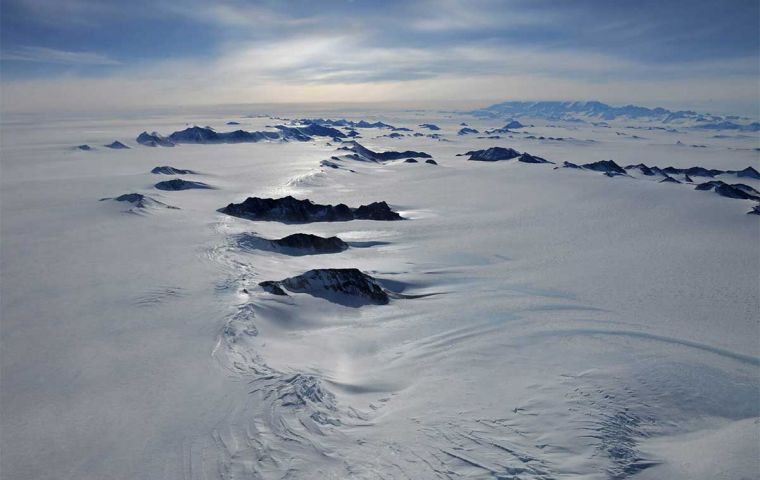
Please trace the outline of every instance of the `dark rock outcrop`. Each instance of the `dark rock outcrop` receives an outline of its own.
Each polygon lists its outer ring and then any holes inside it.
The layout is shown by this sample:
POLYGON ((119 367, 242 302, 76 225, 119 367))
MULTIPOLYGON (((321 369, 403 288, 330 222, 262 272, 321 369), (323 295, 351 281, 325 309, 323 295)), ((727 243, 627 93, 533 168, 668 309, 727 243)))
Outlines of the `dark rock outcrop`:
POLYGON ((680 184, 681 182, 674 178, 670 176, 666 176, 664 179, 660 180, 659 184, 660 183, 673 183, 680 184))
POLYGON ((115 141, 110 144, 104 146, 108 147, 106 148, 117 149, 130 149, 130 147, 119 141, 115 141))
POLYGON ((640 173, 646 176, 653 176, 656 174, 654 170, 646 165, 642 163, 641 164, 635 165, 629 165, 625 167, 625 170, 633 170, 631 169, 639 170, 640 173))
POLYGON ((712 181, 706 182, 699 184, 695 187, 696 190, 700 190, 705 191, 712 190, 717 187, 723 184, 724 184, 724 182, 716 180, 717 181, 712 181))
POLYGON ((564 161, 562 167, 564 168, 581 169, 583 168, 579 165, 566 161, 564 161))
POLYGON ((253 143, 268 140, 280 140, 285 139, 301 141, 308 141, 312 139, 306 135, 296 131, 292 132, 249 132, 241 130, 220 133, 210 128, 194 126, 180 131, 175 132, 168 136, 168 140, 176 144, 182 143, 191 144, 213 144, 236 143, 253 143))
POLYGON ((479 150, 466 152, 465 155, 471 155, 468 160, 479 161, 493 161, 510 160, 521 156, 521 153, 511 148, 496 147, 492 147, 485 150, 479 150))
POLYGON ((330 205, 315 204, 309 200, 298 200, 291 196, 287 196, 279 199, 250 197, 240 204, 231 203, 218 211, 222 213, 252 220, 275 221, 286 223, 297 223, 347 221, 358 219, 378 220, 389 221, 402 219, 401 215, 391 210, 386 202, 377 202, 355 208, 350 208, 344 204, 330 205))
POLYGON ((269 293, 280 296, 287 296, 287 294, 280 286, 279 282, 275 281, 264 281, 259 283, 262 288, 269 293))
POLYGON ((225 124, 227 125, 233 126, 236 125, 240 125, 240 123, 236 121, 230 121, 225 124))
POLYGON ((542 164, 544 163, 551 164, 555 163, 541 157, 535 156, 530 154, 526 152, 519 156, 518 159, 519 162, 537 164, 542 164))
POLYGON ((480 132, 478 130, 473 128, 466 127, 464 128, 463 128, 458 131, 458 135, 477 134, 480 132))
POLYGON ((291 249, 305 251, 312 253, 338 253, 348 249, 349 245, 336 236, 326 238, 311 234, 297 233, 279 239, 269 241, 273 246, 283 249, 291 249))
POLYGON ((93 148, 86 144, 84 144, 76 147, 76 149, 83 151, 89 151, 93 150, 93 148))
POLYGON ((174 179, 170 180, 155 183, 155 188, 160 190, 171 191, 176 191, 194 189, 210 189, 214 188, 207 184, 201 182, 189 181, 181 179, 174 179))
POLYGON ((431 158, 431 155, 423 152, 410 151, 396 152, 398 151, 377 152, 370 150, 359 143, 355 141, 351 141, 344 143, 346 144, 338 149, 352 152, 355 154, 352 159, 364 161, 377 162, 377 163, 381 162, 401 159, 406 158, 431 158))
POLYGON ((363 120, 356 122, 343 119, 335 120, 318 118, 320 119, 301 119, 299 123, 310 124, 356 128, 386 128, 394 130, 407 130, 409 129, 397 128, 388 124, 379 121, 373 123, 363 120))
POLYGON ((511 160, 516 158, 519 162, 536 164, 545 163, 555 163, 540 157, 526 153, 521 153, 511 148, 495 147, 484 150, 470 151, 465 153, 464 155, 470 155, 469 160, 493 162, 491 161, 511 160))
POLYGON ((424 161, 427 164, 438 165, 438 164, 435 160, 431 159, 428 159, 424 161))
POLYGON ((760 172, 759 172, 755 169, 753 167, 749 166, 743 170, 733 172, 735 173, 737 177, 751 178, 756 179, 760 179, 760 172))
POLYGON ((426 128, 432 131, 437 131, 442 130, 437 125, 433 124, 426 123, 424 124, 420 124, 419 127, 424 128, 426 128))
POLYGON ((737 199, 748 199, 760 201, 760 192, 749 186, 744 184, 728 184, 718 180, 714 180, 697 185, 694 189, 705 191, 713 190, 718 194, 725 197, 737 199))
POLYGON ((600 161, 584 164, 581 166, 583 169, 606 173, 614 175, 627 175, 626 171, 615 162, 612 160, 602 160, 600 161))
POLYGON ((157 200, 149 196, 137 193, 127 193, 114 198, 109 197, 100 199, 102 201, 111 200, 131 204, 134 209, 144 210, 150 208, 159 208, 178 209, 178 207, 171 206, 157 200))
POLYGON ((192 174, 198 173, 192 170, 183 169, 179 169, 169 166, 159 166, 152 169, 150 173, 157 174, 173 175, 192 174))
POLYGON ((354 268, 347 269, 314 269, 297 276, 287 278, 283 280, 262 282, 259 285, 266 290, 277 295, 286 295, 285 290, 296 293, 305 293, 320 298, 324 298, 342 305, 357 307, 370 304, 379 305, 389 304, 390 297, 384 288, 372 277, 354 268))
POLYGON ((175 143, 171 140, 158 134, 156 131, 151 134, 146 132, 142 132, 136 139, 137 143, 146 146, 155 147, 159 146, 166 147, 174 147, 175 143))
POLYGON ((691 167, 686 169, 669 166, 670 167, 663 168, 662 172, 669 175, 678 174, 684 174, 692 176, 712 177, 726 173, 721 170, 712 169, 708 169, 701 167, 691 167))
POLYGON ((415 159, 411 158, 404 160, 404 163, 417 163, 419 162, 415 159))
POLYGON ((291 135, 295 136, 299 134, 307 136, 318 136, 336 138, 347 138, 346 134, 339 130, 334 128, 317 124, 307 124, 309 125, 294 127, 296 128, 281 126, 277 126, 276 128, 291 135))
POLYGON ((365 205, 360 206, 353 211, 354 219, 375 220, 384 221, 399 220, 403 218, 397 213, 392 211, 392 210, 384 200, 380 202, 375 202, 365 205))
POLYGON ((211 128, 195 126, 174 132, 167 137, 163 137, 155 132, 151 134, 144 132, 137 138, 138 143, 149 146, 173 146, 177 144, 222 144, 253 143, 263 141, 291 140, 298 141, 311 141, 313 136, 326 136, 332 138, 345 138, 346 134, 336 129, 314 124, 298 127, 276 126, 277 131, 251 131, 237 130, 229 132, 218 132, 211 128))
POLYGON ((746 213, 753 215, 760 215, 760 204, 756 204, 749 212, 746 213))
POLYGON ((661 169, 656 166, 648 166, 642 163, 637 165, 629 165, 625 167, 626 170, 637 169, 644 175, 662 174, 663 175, 677 175, 681 174, 691 177, 704 177, 713 178, 720 175, 729 174, 734 174, 738 177, 743 177, 747 178, 760 179, 760 172, 750 166, 742 170, 730 170, 710 169, 698 166, 686 168, 680 168, 669 166, 661 169))

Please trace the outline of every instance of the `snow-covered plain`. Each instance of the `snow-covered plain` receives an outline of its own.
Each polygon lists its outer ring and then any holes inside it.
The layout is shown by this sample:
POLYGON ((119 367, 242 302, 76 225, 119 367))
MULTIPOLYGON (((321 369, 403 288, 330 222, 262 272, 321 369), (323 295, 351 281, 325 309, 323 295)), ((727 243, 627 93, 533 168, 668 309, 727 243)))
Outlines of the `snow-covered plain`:
MULTIPOLYGON (((670 478, 751 479, 760 472, 760 329, 759 325, 760 217, 746 214, 755 203, 694 190, 694 184, 669 184, 638 175, 613 177, 555 166, 612 159, 621 164, 738 169, 758 165, 758 133, 705 131, 676 126, 677 132, 647 129, 644 122, 619 123, 610 128, 520 118, 528 127, 494 140, 458 134, 463 122, 480 131, 502 127, 505 121, 434 111, 309 111, 292 108, 266 112, 285 118, 344 118, 378 121, 430 135, 420 124, 436 124, 444 141, 426 136, 390 138, 388 129, 358 128, 360 144, 374 150, 425 151, 439 164, 337 160, 338 168, 319 166, 341 145, 324 137, 303 141, 145 148, 134 141, 143 130, 168 134, 195 124, 223 130, 263 130, 286 122, 240 110, 102 117, 4 116, 2 125, 1 254, 2 281, 0 475, 6 479, 473 478, 670 478), (245 220, 216 212, 249 196, 280 197, 287 195, 320 203, 358 205, 384 200, 407 220, 289 224, 245 220), (300 292, 276 297, 257 284, 297 275, 315 268, 358 268, 402 295, 386 305, 347 306, 300 292), (334 254, 296 256, 252 247, 251 234, 271 240, 299 232, 341 237, 351 248, 334 254), (558 165, 469 161, 457 154, 496 146, 509 147, 554 161, 558 165), (163 192, 152 185, 175 178, 206 183, 214 188, 163 192), (142 209, 109 198, 137 192, 159 201, 142 209), (149 173, 159 165, 198 172, 172 176, 149 173), (131 149, 104 148, 117 139, 131 149)), ((760 180, 725 175, 719 179, 760 189, 760 180)))

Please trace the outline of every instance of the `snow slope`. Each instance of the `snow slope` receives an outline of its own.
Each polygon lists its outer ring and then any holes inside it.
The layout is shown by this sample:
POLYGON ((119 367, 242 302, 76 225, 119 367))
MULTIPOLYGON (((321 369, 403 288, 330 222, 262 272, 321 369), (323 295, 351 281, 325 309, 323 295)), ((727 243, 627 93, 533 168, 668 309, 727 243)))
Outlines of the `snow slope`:
MULTIPOLYGON (((580 164, 613 158, 617 163, 729 169, 759 168, 756 134, 653 130, 639 124, 613 128, 533 120, 521 132, 495 139, 456 135, 462 121, 482 132, 504 122, 442 112, 318 111, 294 108, 271 113, 290 118, 350 118, 419 130, 422 122, 438 125, 442 140, 424 136, 383 137, 384 130, 357 127, 359 144, 374 151, 426 151, 439 163, 363 162, 344 156, 333 139, 145 148, 132 140, 141 131, 178 131, 196 123, 221 129, 233 118, 247 131, 260 131, 281 121, 229 112, 170 113, 116 118, 3 118, 1 195, 0 466, 4 479, 207 478, 755 478, 760 468, 758 277, 760 266, 759 217, 745 214, 756 203, 695 190, 695 184, 663 184, 640 175, 609 177, 597 172, 558 168, 565 160, 580 164), (247 220, 218 213, 217 209, 250 196, 278 198, 288 195, 318 203, 360 205, 383 200, 408 220, 291 224, 247 220), (257 284, 331 268, 358 268, 395 294, 387 305, 350 304, 303 292, 273 295, 257 284), (296 233, 339 237, 351 247, 339 253, 295 256, 241 244, 247 234, 272 240, 296 233), (193 178, 215 189, 157 191, 151 168, 164 165, 195 171, 193 178), (469 161, 459 154, 499 146, 542 157, 558 165, 469 161), (178 208, 133 209, 123 202, 98 201, 134 192, 178 208), (131 149, 99 149, 117 138, 131 149), (86 143, 92 152, 71 148, 86 143)), ((719 178, 760 188, 759 179, 719 178)))

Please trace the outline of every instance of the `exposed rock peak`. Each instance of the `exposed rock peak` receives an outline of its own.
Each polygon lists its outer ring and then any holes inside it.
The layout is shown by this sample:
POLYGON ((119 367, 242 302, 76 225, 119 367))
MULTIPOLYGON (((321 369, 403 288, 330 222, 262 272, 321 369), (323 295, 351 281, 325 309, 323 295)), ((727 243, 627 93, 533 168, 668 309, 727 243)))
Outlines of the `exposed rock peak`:
POLYGON ((189 181, 181 179, 173 179, 159 182, 155 184, 155 188, 159 189, 159 190, 176 191, 194 189, 210 189, 214 188, 205 183, 201 182, 189 181))
POLYGON ((358 142, 354 141, 348 141, 339 149, 352 152, 357 156, 351 159, 375 162, 381 162, 406 158, 431 158, 431 155, 423 152, 409 151, 398 152, 398 151, 375 152, 365 147, 358 142))
POLYGON ((386 202, 376 202, 356 208, 351 208, 344 204, 330 205, 323 205, 314 203, 307 199, 301 200, 289 196, 277 199, 269 198, 250 197, 240 204, 231 203, 219 211, 229 215, 253 220, 276 221, 287 223, 327 222, 340 221, 348 221, 357 219, 378 220, 402 220, 401 216, 390 208, 386 202))
POLYGON ((298 276, 290 277, 280 281, 270 281, 259 283, 266 291, 280 295, 286 295, 285 290, 297 293, 306 293, 313 296, 326 299, 343 305, 357 307, 370 304, 381 305, 388 304, 390 298, 384 288, 372 277, 355 268, 347 268, 345 269, 318 269, 310 270, 298 276))

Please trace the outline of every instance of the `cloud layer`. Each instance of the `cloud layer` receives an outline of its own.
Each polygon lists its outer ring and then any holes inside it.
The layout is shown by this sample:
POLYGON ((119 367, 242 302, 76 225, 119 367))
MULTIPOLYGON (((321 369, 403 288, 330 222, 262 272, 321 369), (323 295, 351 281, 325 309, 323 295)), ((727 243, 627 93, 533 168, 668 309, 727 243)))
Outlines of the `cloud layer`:
POLYGON ((594 99, 688 107, 711 100, 717 109, 730 110, 742 104, 744 112, 758 109, 758 3, 741 1, 723 3, 688 1, 622 3, 581 0, 573 2, 472 0, 467 2, 447 0, 411 2, 331 1, 325 2, 218 1, 133 2, 26 0, 8 0, 3 3, 0 56, 4 110, 35 110, 43 107, 74 108, 86 97, 102 108, 155 105, 272 102, 313 102, 427 101, 442 103, 512 99, 594 99))

